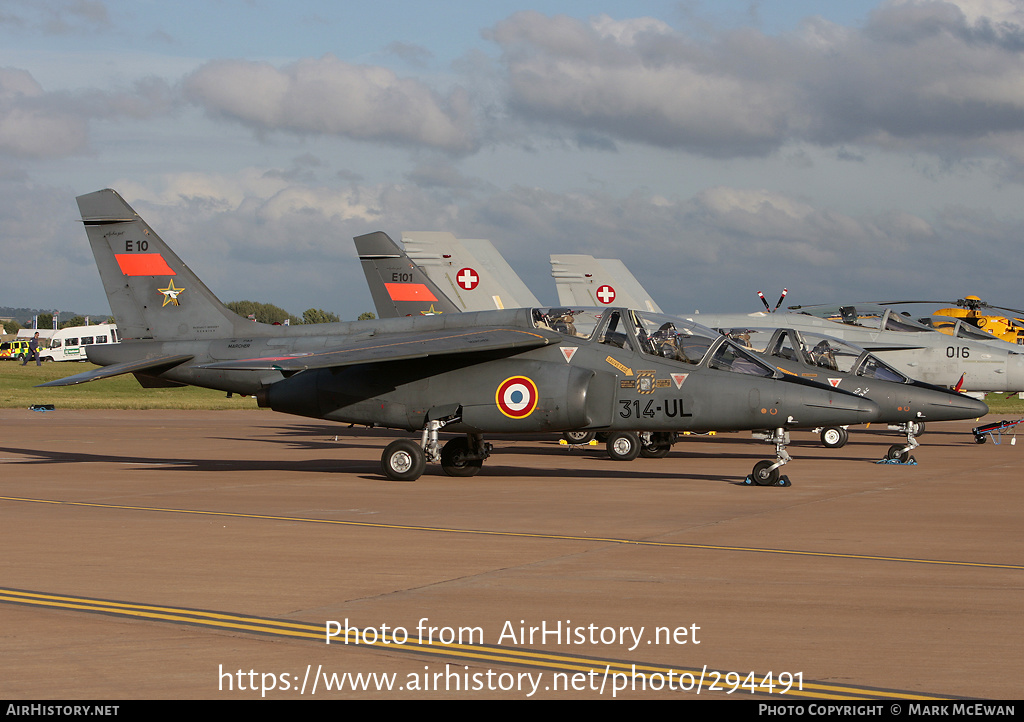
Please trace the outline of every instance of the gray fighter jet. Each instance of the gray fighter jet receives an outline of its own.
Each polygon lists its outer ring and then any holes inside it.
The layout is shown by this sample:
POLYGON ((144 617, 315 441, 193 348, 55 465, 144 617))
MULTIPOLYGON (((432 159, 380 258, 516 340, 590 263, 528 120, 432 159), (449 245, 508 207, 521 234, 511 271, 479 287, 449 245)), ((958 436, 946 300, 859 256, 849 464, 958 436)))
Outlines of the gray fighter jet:
MULTIPOLYGON (((877 418, 878 405, 855 395, 782 373, 720 335, 697 366, 655 354, 632 312, 617 308, 587 315, 535 308, 285 327, 254 323, 229 311, 153 230, 111 189, 77 198, 105 291, 123 338, 122 344, 89 347, 89 360, 104 367, 44 385, 70 385, 132 372, 144 386, 194 385, 255 396, 262 407, 318 419, 420 431, 422 440, 398 439, 386 447, 381 460, 382 473, 393 480, 414 480, 423 473, 427 460, 438 461, 450 476, 476 475, 492 447, 482 439, 485 433, 529 433, 588 428, 608 430, 624 455, 638 448, 637 432, 672 433, 683 430, 734 429, 863 423, 877 418), (440 447, 440 430, 463 433, 440 447)), ((780 483, 781 459, 758 462, 751 477, 761 485, 780 483)))
MULTIPOLYGON (((803 312, 760 312, 749 314, 724 314, 706 313, 684 314, 684 318, 718 329, 765 327, 794 329, 801 332, 822 334, 855 344, 873 353, 908 377, 939 386, 957 387, 966 392, 1012 392, 1024 390, 1024 349, 997 339, 964 323, 958 323, 953 336, 941 333, 887 307, 875 305, 857 304, 845 306, 796 309, 803 312)), ((589 286, 613 288, 615 302, 628 306, 641 301, 607 272, 603 263, 590 256, 551 256, 552 272, 559 287, 560 302, 586 299, 589 286)))
MULTIPOLYGON (((763 355, 763 360, 785 373, 843 388, 873 401, 880 406, 880 420, 907 435, 907 442, 890 446, 886 457, 906 462, 918 444, 915 437, 927 421, 957 420, 980 417, 988 412, 986 404, 950 390, 910 379, 863 349, 821 334, 801 333, 791 329, 768 330, 732 329, 731 337, 740 344, 763 355)), ((379 233, 354 239, 375 299, 386 298, 377 309, 382 316, 398 311, 392 297, 444 297, 447 291, 423 277, 417 263, 385 234, 379 233), (415 279, 417 290, 422 283, 424 290, 411 293, 391 284, 385 293, 381 280, 408 276, 415 279)), ((699 363, 718 333, 688 321, 685 336, 676 329, 680 319, 648 311, 633 311, 633 317, 642 329, 641 336, 663 356, 688 363, 699 363)), ((552 274, 559 279, 572 279, 573 286, 585 288, 587 296, 569 295, 560 288, 560 301, 594 302, 608 279, 572 270, 575 263, 594 263, 590 256, 552 256, 552 274)), ((656 457, 667 454, 672 442, 641 433, 641 454, 656 457)), ((829 448, 842 447, 849 437, 845 427, 821 428, 822 443, 829 448)), ((624 294, 632 294, 641 285, 626 271, 630 283, 616 275, 613 282, 624 294)), ((773 430, 761 438, 777 443, 777 457, 786 460, 784 436, 773 430)), ((484 295, 508 295, 493 278, 480 283, 484 295)), ((428 257, 440 254, 426 234, 421 238, 419 254, 428 257)), ((422 311, 424 302, 412 300, 403 309, 409 314, 422 311)), ((597 261, 611 275, 622 262, 597 261)), ((584 441, 583 430, 565 433, 569 441, 584 441)), ((445 311, 457 311, 456 299, 449 297, 445 311)), ((613 448, 608 451, 616 459, 613 448)))
MULTIPOLYGON (((888 449, 887 458, 908 461, 911 451, 919 445, 915 438, 924 428, 925 421, 944 421, 976 418, 988 414, 988 408, 983 402, 951 390, 911 379, 866 350, 832 337, 789 329, 763 328, 730 329, 728 336, 745 347, 758 352, 784 372, 812 378, 866 397, 879 404, 881 421, 907 434, 907 444, 895 444, 888 449)), ((841 448, 848 439, 847 430, 841 427, 826 427, 821 430, 822 444, 830 448, 841 448)))

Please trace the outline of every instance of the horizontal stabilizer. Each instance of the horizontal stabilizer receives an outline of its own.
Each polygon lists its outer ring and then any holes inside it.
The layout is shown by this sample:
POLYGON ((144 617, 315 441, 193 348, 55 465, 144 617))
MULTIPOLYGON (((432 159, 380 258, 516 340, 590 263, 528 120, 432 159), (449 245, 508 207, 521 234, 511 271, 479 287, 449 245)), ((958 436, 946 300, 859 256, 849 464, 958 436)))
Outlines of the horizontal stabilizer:
POLYGON ((415 333, 388 334, 379 338, 371 338, 316 352, 204 364, 196 368, 231 370, 273 370, 297 372, 308 369, 325 368, 464 354, 504 352, 511 355, 533 348, 559 343, 564 337, 550 332, 500 328, 468 329, 467 328, 415 333))
POLYGON ((168 355, 109 365, 61 379, 38 385, 38 387, 54 387, 75 385, 128 373, 149 372, 156 370, 164 371, 192 359, 194 355, 187 354, 183 355, 168 355))

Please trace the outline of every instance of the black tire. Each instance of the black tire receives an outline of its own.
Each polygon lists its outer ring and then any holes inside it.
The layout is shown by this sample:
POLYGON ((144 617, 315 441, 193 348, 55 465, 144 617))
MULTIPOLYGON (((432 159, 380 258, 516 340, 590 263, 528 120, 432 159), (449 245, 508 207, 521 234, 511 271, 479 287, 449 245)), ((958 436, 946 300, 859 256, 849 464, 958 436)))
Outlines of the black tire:
POLYGON ((387 478, 396 481, 415 481, 425 472, 426 462, 423 450, 416 442, 406 439, 401 439, 393 442, 386 447, 381 458, 381 465, 382 471, 387 478))
POLYGON ((621 461, 631 461, 637 458, 641 449, 641 444, 638 436, 635 432, 627 431, 625 432, 617 432, 610 434, 606 443, 607 453, 612 460, 621 461))
POLYGON ((774 485, 778 482, 780 475, 779 468, 770 469, 776 462, 769 460, 763 460, 756 463, 752 470, 751 477, 756 485, 763 486, 770 486, 774 485))
POLYGON ((646 458, 663 458, 667 457, 671 450, 671 447, 666 445, 653 445, 649 446, 643 446, 640 451, 639 456, 646 458))
POLYGON ((466 459, 469 449, 469 443, 465 437, 457 437, 450 440, 442 447, 440 463, 445 474, 454 477, 468 477, 475 476, 481 470, 483 461, 479 459, 466 459))
POLYGON ((925 422, 911 421, 913 422, 909 422, 914 435, 917 436, 922 435, 925 431, 926 426, 925 422))
POLYGON ((975 443, 979 444, 983 444, 987 443, 987 435, 984 435, 980 436, 976 436, 975 439, 975 443))
POLYGON ((642 444, 640 452, 640 456, 646 458, 664 458, 670 453, 672 445, 674 441, 674 434, 666 432, 656 432, 651 434, 650 439, 650 444, 642 444))
POLYGON ((577 431, 569 431, 562 434, 563 438, 570 444, 587 444, 596 437, 595 432, 577 431))
POLYGON ((602 443, 606 443, 610 435, 610 432, 597 432, 595 435, 596 440, 602 443))
POLYGON ((820 437, 822 445, 828 448, 841 448, 847 444, 849 436, 847 430, 841 427, 829 427, 822 430, 820 437))
POLYGON ((905 445, 901 444, 896 444, 889 447, 886 457, 889 460, 898 460, 902 463, 906 463, 910 457, 910 451, 903 451, 905 445))

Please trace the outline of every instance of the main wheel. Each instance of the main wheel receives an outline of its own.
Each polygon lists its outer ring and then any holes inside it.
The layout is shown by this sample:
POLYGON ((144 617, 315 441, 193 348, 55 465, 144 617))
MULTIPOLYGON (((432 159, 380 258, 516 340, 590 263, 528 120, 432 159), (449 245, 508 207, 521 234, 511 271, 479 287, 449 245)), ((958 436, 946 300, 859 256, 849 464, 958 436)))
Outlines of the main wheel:
POLYGON ((776 462, 769 460, 763 460, 756 463, 752 471, 751 476, 755 484, 762 486, 770 486, 776 484, 780 475, 779 467, 773 469, 771 468, 776 462))
POLYGON ((457 437, 450 440, 442 447, 440 463, 445 474, 455 477, 470 477, 476 475, 481 470, 483 461, 479 459, 472 459, 466 458, 469 452, 469 443, 465 437, 457 437))
POLYGON ((666 432, 656 432, 651 434, 649 444, 641 444, 640 456, 646 458, 665 458, 670 452, 674 438, 674 434, 666 432))
POLYGON ((906 463, 910 457, 910 451, 903 451, 905 445, 899 444, 891 445, 887 452, 886 458, 890 460, 898 460, 902 463, 906 463))
POLYGON ((923 434, 925 430, 926 426, 925 422, 911 421, 910 426, 912 433, 916 436, 923 434))
POLYGON ((392 480, 399 481, 415 481, 425 472, 426 462, 423 450, 416 442, 406 439, 401 439, 393 442, 386 447, 381 458, 381 468, 385 476, 392 480))
POLYGON ((640 454, 641 444, 638 435, 634 432, 626 431, 628 432, 617 432, 610 434, 606 444, 606 448, 611 459, 618 461, 632 461, 640 454))
POLYGON ((828 427, 823 430, 820 436, 822 444, 827 448, 841 448, 848 442, 848 431, 841 427, 828 427))
POLYGON ((587 444, 596 437, 595 432, 579 431, 569 431, 562 434, 563 438, 570 444, 587 444))

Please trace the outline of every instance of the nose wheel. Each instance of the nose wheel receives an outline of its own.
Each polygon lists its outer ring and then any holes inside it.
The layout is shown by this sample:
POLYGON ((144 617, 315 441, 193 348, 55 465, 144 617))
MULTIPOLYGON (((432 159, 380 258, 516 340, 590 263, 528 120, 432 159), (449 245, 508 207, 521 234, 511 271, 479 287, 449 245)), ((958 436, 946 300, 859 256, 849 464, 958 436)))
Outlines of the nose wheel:
POLYGON ((911 456, 911 452, 920 445, 915 438, 915 434, 919 433, 923 430, 924 424, 920 422, 911 421, 900 425, 900 430, 907 434, 907 444, 895 444, 889 447, 886 456, 886 460, 906 464, 917 461, 911 456))
POLYGON ((781 468, 791 460, 785 448, 789 441, 788 432, 783 428, 776 428, 772 435, 764 439, 768 442, 776 445, 776 461, 764 460, 757 462, 753 468, 751 474, 744 479, 744 485, 770 486, 787 487, 792 485, 787 475, 781 474, 781 468))

